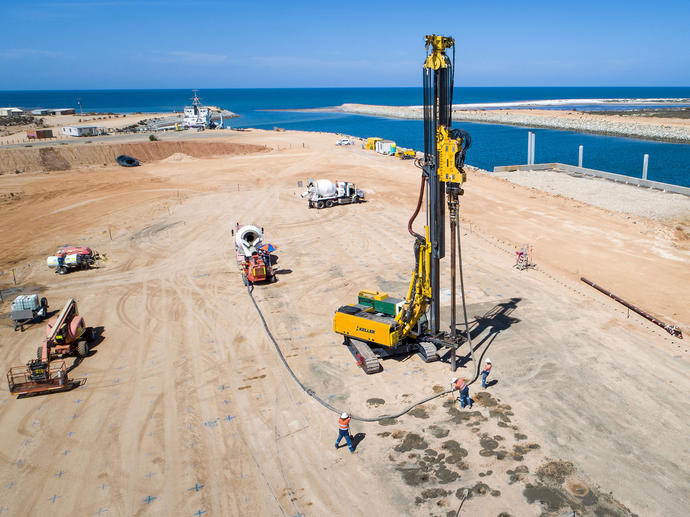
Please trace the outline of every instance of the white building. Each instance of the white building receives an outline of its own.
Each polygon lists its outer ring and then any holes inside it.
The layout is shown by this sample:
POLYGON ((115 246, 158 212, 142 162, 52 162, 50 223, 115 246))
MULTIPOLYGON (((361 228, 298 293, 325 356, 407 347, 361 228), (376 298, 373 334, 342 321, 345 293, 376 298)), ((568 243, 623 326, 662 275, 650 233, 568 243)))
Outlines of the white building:
POLYGON ((73 108, 60 108, 58 109, 53 109, 49 110, 49 114, 54 115, 64 115, 75 114, 76 110, 73 108))
POLYGON ((23 110, 15 107, 4 107, 0 108, 0 116, 6 117, 9 116, 16 116, 21 115, 23 114, 23 110))
POLYGON ((94 126, 65 126, 60 129, 63 135, 79 137, 82 136, 96 136, 104 133, 104 129, 94 126))

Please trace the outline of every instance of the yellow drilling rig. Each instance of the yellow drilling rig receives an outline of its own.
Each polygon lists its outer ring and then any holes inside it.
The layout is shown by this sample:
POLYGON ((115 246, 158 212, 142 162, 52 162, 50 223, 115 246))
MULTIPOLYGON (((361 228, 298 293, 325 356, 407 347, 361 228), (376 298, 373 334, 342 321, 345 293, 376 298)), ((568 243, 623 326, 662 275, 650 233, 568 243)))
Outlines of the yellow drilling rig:
POLYGON ((451 368, 455 371, 455 352, 465 339, 456 332, 455 310, 456 302, 456 232, 459 254, 458 197, 463 194, 462 184, 467 180, 464 166, 465 154, 471 143, 470 135, 461 129, 452 129, 452 107, 455 43, 452 37, 426 35, 426 58, 423 66, 424 116, 424 157, 415 161, 422 172, 420 192, 416 208, 408 224, 408 231, 414 239, 414 267, 405 299, 396 299, 383 292, 367 290, 360 291, 357 303, 340 307, 334 315, 333 330, 344 336, 344 342, 366 373, 375 373, 381 370, 380 358, 417 351, 425 362, 439 360, 439 349, 447 347, 451 349, 451 368), (451 281, 451 311, 450 332, 440 331, 440 261, 445 255, 445 207, 447 202, 450 223, 451 281), (426 203, 426 223, 423 236, 417 233, 411 228, 423 204, 425 186, 427 190, 426 203), (446 52, 452 50, 452 57, 446 52))

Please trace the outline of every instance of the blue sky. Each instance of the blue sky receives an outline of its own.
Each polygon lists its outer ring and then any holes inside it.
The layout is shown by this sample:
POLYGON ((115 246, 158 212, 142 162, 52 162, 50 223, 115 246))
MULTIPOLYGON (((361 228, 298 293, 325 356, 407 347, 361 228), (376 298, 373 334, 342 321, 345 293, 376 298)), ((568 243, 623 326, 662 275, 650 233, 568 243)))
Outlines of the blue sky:
POLYGON ((0 89, 177 88, 419 86, 424 52, 423 35, 430 33, 453 35, 457 41, 456 86, 690 86, 690 1, 631 1, 457 1, 444 3, 396 1, 244 1, 110 0, 32 1, 0 0, 0 89), (437 12, 426 6, 442 6, 437 12))

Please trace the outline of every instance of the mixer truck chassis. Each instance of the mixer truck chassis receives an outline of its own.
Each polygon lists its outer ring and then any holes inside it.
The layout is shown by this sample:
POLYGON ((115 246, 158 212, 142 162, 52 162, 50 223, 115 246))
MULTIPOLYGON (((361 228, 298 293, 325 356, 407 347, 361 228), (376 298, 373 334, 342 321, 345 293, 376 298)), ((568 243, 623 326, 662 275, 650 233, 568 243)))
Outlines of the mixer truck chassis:
POLYGON ((335 205, 341 205, 354 203, 358 203, 362 201, 360 197, 356 195, 355 196, 349 197, 331 198, 321 199, 314 201, 309 199, 309 208, 315 208, 319 209, 324 208, 329 208, 335 205))

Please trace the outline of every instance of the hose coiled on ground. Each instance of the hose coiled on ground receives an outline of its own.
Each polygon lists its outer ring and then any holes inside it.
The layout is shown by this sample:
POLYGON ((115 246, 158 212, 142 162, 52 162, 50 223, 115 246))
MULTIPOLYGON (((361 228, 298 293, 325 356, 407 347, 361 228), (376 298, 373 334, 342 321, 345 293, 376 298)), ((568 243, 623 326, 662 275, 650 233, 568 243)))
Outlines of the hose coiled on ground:
MULTIPOLYGON (((293 379, 307 394, 313 398, 320 404, 326 408, 338 414, 342 413, 344 410, 335 407, 330 404, 318 396, 314 391, 303 384, 293 371, 286 360, 277 342, 272 334, 262 313, 253 295, 253 285, 247 285, 247 291, 252 302, 259 316, 267 334, 285 367, 293 379)), ((355 420, 365 422, 375 422, 399 417, 405 414, 417 406, 444 395, 451 392, 453 390, 447 390, 427 397, 414 403, 397 413, 388 415, 383 415, 376 417, 363 417, 349 414, 355 420)))

